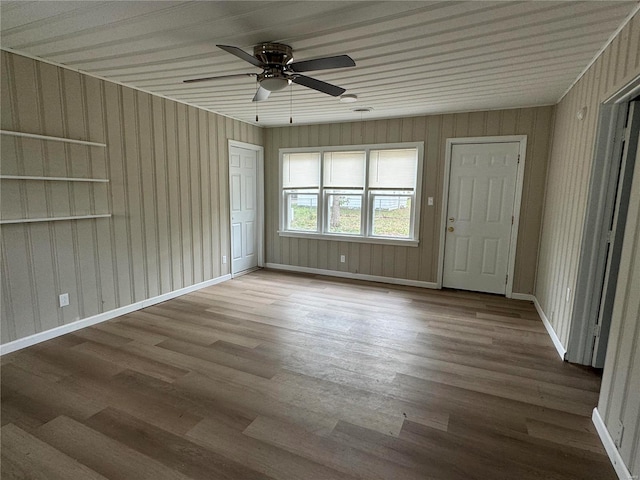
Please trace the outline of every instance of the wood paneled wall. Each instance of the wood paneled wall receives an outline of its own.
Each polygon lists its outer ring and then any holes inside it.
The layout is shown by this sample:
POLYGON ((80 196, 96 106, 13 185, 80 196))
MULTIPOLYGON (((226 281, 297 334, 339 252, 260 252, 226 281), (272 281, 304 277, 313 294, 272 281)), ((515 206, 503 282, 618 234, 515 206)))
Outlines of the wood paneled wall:
MULTIPOLYGON (((595 141, 599 105, 618 90, 640 74, 640 14, 636 14, 580 80, 558 104, 549 166, 536 288, 536 296, 563 345, 567 347, 572 315, 572 299, 566 300, 567 288, 575 289, 595 141), (579 122, 576 112, 587 106, 587 117, 579 122)), ((633 231, 625 236, 623 270, 619 278, 612 329, 609 341, 599 411, 611 433, 617 421, 627 419, 621 451, 624 460, 634 475, 640 475, 638 410, 640 406, 639 368, 640 352, 637 293, 639 288, 640 251, 637 246, 639 234, 637 220, 630 213, 627 228, 633 231)), ((638 202, 637 196, 640 184, 636 167, 633 202, 638 202)))
POLYGON ((554 111, 553 107, 530 108, 415 117, 336 124, 310 125, 267 129, 265 134, 266 220, 267 262, 281 264, 429 282, 437 282, 439 241, 444 173, 445 143, 447 138, 510 135, 528 135, 525 177, 513 291, 520 293, 533 293, 548 151, 554 111), (425 156, 420 227, 419 247, 388 246, 349 242, 279 237, 278 232, 278 152, 279 148, 315 146, 405 142, 425 142, 425 156), (427 206, 427 199, 434 196, 435 206, 427 206), (346 263, 339 263, 339 255, 346 255, 346 263))
POLYGON ((112 213, 112 218, 2 225, 2 344, 230 273, 228 264, 221 264, 222 255, 229 255, 227 144, 228 138, 262 145, 262 129, 189 106, 13 54, 2 51, 2 129, 107 143, 106 149, 2 135, 1 174, 109 178, 110 184, 2 180, 2 218, 14 218, 112 213), (58 308, 58 294, 69 292, 70 306, 58 308))

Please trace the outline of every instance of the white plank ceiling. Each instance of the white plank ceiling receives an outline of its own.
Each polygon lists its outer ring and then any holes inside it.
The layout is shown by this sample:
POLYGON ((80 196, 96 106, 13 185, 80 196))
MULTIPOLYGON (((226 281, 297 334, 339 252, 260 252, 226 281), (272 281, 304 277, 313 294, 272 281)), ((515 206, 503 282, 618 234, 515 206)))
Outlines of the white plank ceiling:
POLYGON ((216 44, 236 45, 251 53, 254 44, 270 40, 292 45, 295 61, 347 53, 356 61, 357 67, 313 72, 307 75, 335 84, 358 96, 358 103, 345 104, 327 95, 296 85, 276 93, 259 105, 259 124, 265 126, 287 125, 292 110, 294 124, 318 123, 551 104, 557 101, 637 6, 637 1, 424 2, 306 1, 223 1, 175 2, 126 1, 108 2, 74 1, 18 2, 4 1, 0 4, 2 48, 34 56, 255 124, 256 104, 251 102, 257 83, 250 77, 183 85, 182 79, 249 72, 259 73, 259 69, 217 48, 216 44), (372 112, 363 114, 352 109, 371 106, 372 112))

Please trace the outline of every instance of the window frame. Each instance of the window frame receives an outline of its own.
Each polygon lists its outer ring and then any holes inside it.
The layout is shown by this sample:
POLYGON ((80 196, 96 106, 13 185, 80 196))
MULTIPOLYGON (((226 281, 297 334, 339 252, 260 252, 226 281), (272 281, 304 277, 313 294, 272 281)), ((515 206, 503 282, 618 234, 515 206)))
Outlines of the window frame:
POLYGON ((317 239, 377 244, 412 246, 419 246, 420 218, 421 214, 424 154, 424 142, 393 143, 313 147, 283 148, 279 149, 279 224, 278 235, 282 237, 317 239), (413 201, 415 205, 412 209, 410 223, 410 237, 405 238, 376 236, 372 236, 373 222, 373 196, 375 192, 392 191, 405 191, 409 189, 396 187, 385 189, 369 187, 370 152, 376 150, 410 149, 415 147, 417 154, 416 184, 413 190, 413 201), (286 193, 294 189, 283 187, 283 166, 285 154, 304 153, 320 153, 320 184, 318 188, 317 216, 318 220, 317 231, 305 231, 287 230, 286 193), (347 152, 350 151, 365 151, 365 170, 364 187, 360 189, 324 187, 324 153, 329 152, 347 152), (361 209, 361 234, 327 233, 328 209, 325 204, 331 192, 337 190, 345 191, 350 190, 362 196, 361 209))

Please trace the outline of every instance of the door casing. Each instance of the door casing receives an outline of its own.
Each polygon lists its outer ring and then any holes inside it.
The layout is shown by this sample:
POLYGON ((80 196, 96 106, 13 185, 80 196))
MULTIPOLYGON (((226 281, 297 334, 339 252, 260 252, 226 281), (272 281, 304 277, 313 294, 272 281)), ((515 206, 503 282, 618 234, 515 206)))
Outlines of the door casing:
POLYGON ((229 215, 228 219, 229 233, 229 247, 226 253, 232 278, 238 273, 233 271, 233 261, 231 252, 231 248, 233 244, 231 218, 232 218, 231 205, 231 178, 229 165, 230 153, 232 147, 237 147, 245 149, 252 150, 257 152, 257 169, 256 190, 257 216, 256 221, 258 236, 257 234, 258 252, 258 267, 264 267, 264 167, 264 147, 234 140, 228 140, 227 160, 228 192, 228 207, 229 215))
POLYGON ((613 188, 611 167, 620 161, 621 154, 619 138, 623 129, 627 116, 628 103, 640 93, 640 76, 636 78, 610 96, 599 106, 597 129, 582 239, 578 264, 578 269, 567 349, 565 359, 572 363, 591 365, 593 358, 593 340, 596 332, 603 280, 606 268, 606 253, 603 247, 608 233, 608 215, 611 199, 607 194, 613 188))
POLYGON ((468 137, 456 138, 448 138, 446 141, 445 166, 441 214, 437 287, 442 288, 444 269, 444 261, 446 222, 448 206, 451 165, 451 155, 453 146, 459 144, 473 144, 508 143, 519 142, 519 161, 516 179, 513 219, 511 234, 507 272, 508 276, 505 292, 506 298, 517 298, 518 294, 513 294, 513 280, 515 264, 517 237, 520 215, 520 209, 524 177, 527 135, 514 135, 509 136, 468 137))

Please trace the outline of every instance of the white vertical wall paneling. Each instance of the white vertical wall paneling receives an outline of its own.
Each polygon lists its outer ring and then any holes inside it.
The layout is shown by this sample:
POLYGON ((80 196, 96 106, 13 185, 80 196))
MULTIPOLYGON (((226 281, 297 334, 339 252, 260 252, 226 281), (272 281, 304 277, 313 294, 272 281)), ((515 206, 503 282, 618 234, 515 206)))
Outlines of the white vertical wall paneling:
POLYGON ((212 278, 212 259, 211 255, 212 251, 211 222, 211 190, 208 186, 210 176, 209 165, 207 161, 209 149, 208 126, 208 116, 206 112, 199 110, 197 123, 198 127, 198 146, 199 150, 198 154, 199 168, 199 201, 202 206, 200 217, 202 245, 201 244, 202 257, 201 264, 202 268, 200 273, 201 279, 212 278))
POLYGON ((220 179, 226 179, 227 139, 262 144, 262 129, 135 90, 13 54, 2 51, 2 129, 52 136, 77 138, 107 144, 107 148, 66 144, 41 139, 2 137, 2 174, 109 178, 109 183, 2 181, 2 218, 45 216, 111 212, 112 218, 87 220, 2 225, 2 340, 3 344, 121 308, 228 274, 228 265, 221 265, 221 255, 226 253, 228 232, 227 191, 220 179), (70 306, 58 308, 58 294, 70 293, 70 306))
POLYGON ((190 172, 189 167, 187 117, 187 106, 180 104, 176 104, 176 137, 178 169, 178 189, 179 221, 181 270, 180 287, 187 286, 192 278, 193 266, 191 245, 192 241, 192 232, 190 200, 190 172))

